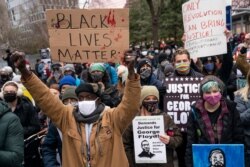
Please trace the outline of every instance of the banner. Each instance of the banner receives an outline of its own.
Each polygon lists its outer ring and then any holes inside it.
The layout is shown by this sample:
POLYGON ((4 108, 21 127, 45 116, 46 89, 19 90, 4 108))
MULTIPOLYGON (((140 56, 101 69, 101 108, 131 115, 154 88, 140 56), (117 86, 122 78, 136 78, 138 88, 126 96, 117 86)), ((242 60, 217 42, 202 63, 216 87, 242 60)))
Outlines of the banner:
POLYGON ((192 146, 193 160, 193 166, 196 167, 244 167, 244 145, 242 144, 193 144, 192 146))
POLYGON ((200 81, 204 78, 192 77, 176 77, 171 78, 166 78, 165 81, 164 85, 166 86, 166 94, 164 97, 164 111, 168 113, 171 117, 176 125, 182 130, 180 131, 186 131, 186 127, 188 119, 189 112, 191 111, 191 105, 197 101, 200 97, 199 88, 200 90, 200 81))
POLYGON ((190 0, 182 5, 183 20, 184 26, 185 35, 186 37, 185 48, 189 51, 192 58, 212 56, 227 53, 226 37, 224 33, 226 26, 226 5, 225 0, 190 0))
POLYGON ((165 144, 160 141, 159 138, 159 134, 163 134, 165 133, 163 116, 138 116, 134 118, 133 123, 134 148, 135 152, 135 159, 136 163, 167 163, 166 148, 165 144))
POLYGON ((46 12, 47 26, 48 24, 49 39, 52 59, 57 61, 71 63, 76 62, 80 63, 89 62, 119 62, 123 56, 124 51, 129 48, 129 13, 128 9, 94 9, 90 10, 86 9, 65 9, 63 10, 47 10, 46 12))

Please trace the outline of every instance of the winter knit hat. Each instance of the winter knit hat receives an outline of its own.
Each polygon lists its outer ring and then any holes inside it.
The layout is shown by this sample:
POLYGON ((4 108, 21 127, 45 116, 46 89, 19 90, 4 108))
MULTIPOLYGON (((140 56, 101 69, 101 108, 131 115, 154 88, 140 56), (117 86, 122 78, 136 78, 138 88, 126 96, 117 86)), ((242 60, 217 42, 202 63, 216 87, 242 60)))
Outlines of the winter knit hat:
POLYGON ((146 58, 141 59, 138 63, 137 72, 140 73, 140 70, 143 65, 148 64, 151 68, 152 66, 152 64, 150 60, 146 58))
POLYGON ((78 99, 75 92, 76 88, 74 87, 68 87, 65 91, 63 95, 62 96, 62 101, 63 101, 70 98, 73 99, 79 100, 78 99))
POLYGON ((141 93, 140 104, 142 104, 143 100, 148 96, 153 95, 157 97, 157 98, 159 102, 159 93, 158 89, 154 86, 142 86, 141 93))
POLYGON ((205 77, 204 78, 200 83, 200 92, 201 96, 203 95, 202 88, 205 84, 211 81, 213 81, 217 82, 220 90, 221 90, 221 94, 224 95, 224 93, 226 93, 225 89, 225 85, 224 85, 223 81, 222 81, 217 77, 213 75, 209 75, 205 77))
POLYGON ((76 81, 71 75, 67 75, 63 77, 59 82, 59 88, 61 89, 63 85, 67 85, 76 86, 76 81))
POLYGON ((90 73, 94 71, 100 71, 104 73, 105 71, 105 67, 103 63, 95 63, 91 64, 91 65, 89 69, 90 73))
POLYGON ((66 64, 63 68, 63 73, 66 71, 70 71, 75 72, 75 69, 73 64, 66 64))
POLYGON ((169 73, 173 73, 174 72, 174 68, 172 64, 166 64, 164 70, 165 75, 166 74, 169 73))
POLYGON ((92 84, 88 83, 82 83, 84 84, 80 84, 76 89, 75 92, 78 97, 79 93, 84 92, 86 92, 94 94, 98 96, 102 95, 101 94, 104 90, 104 88, 102 88, 101 84, 91 83, 92 84))
POLYGON ((168 55, 165 53, 161 53, 158 58, 158 62, 159 64, 164 61, 167 60, 168 60, 168 55))

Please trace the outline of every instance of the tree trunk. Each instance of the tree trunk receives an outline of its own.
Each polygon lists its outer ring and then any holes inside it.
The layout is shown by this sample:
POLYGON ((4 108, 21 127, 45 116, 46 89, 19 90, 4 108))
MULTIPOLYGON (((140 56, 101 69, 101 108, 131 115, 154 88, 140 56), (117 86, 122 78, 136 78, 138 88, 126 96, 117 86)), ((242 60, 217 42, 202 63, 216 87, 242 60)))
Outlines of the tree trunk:
POLYGON ((158 48, 159 47, 158 44, 158 33, 159 19, 158 18, 160 17, 156 16, 152 16, 152 30, 153 40, 153 44, 154 48, 158 48))
POLYGON ((158 3, 154 4, 158 6, 154 7, 153 0, 147 0, 147 3, 149 7, 151 13, 152 21, 152 31, 154 47, 158 47, 158 34, 159 22, 159 18, 161 14, 161 11, 164 5, 164 0, 160 0, 160 1, 159 5, 158 3), (155 12, 155 8, 157 9, 155 12))

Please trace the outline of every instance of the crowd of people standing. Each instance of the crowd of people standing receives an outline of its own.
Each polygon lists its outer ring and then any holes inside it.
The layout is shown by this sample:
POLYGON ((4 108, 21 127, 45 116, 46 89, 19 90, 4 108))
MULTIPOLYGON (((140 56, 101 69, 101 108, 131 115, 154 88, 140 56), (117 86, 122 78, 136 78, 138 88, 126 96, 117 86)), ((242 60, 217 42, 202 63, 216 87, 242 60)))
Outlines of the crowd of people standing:
MULTIPOLYGON (((60 62, 52 62, 49 66, 39 58, 33 71, 28 65, 23 52, 6 50, 6 59, 9 65, 0 69, 0 85, 1 89, 0 96, 0 166, 32 167, 36 166, 45 167, 71 166, 102 167, 115 167, 120 166, 143 167, 150 166, 173 167, 174 150, 177 154, 179 167, 193 166, 192 149, 192 144, 245 144, 245 165, 250 166, 250 137, 249 132, 250 112, 249 87, 250 65, 247 60, 247 51, 250 51, 250 34, 245 34, 243 40, 238 44, 228 31, 224 31, 227 38, 227 54, 205 57, 194 60, 185 48, 174 46, 166 46, 158 48, 148 47, 149 48, 134 47, 124 53, 124 61, 120 64, 112 62, 101 63, 67 64, 60 62), (167 163, 163 164, 135 164, 132 120, 137 116, 154 116, 162 115, 164 119, 164 128, 166 133, 160 135, 159 140, 166 145, 167 163), (163 98, 166 93, 166 84, 165 79, 173 77, 204 77, 200 84, 200 99, 192 105, 187 124, 187 131, 181 131, 164 109, 164 103, 163 98), (237 75, 246 78, 246 86, 237 90, 237 75), (170 128, 173 133, 167 133, 170 128)), ((149 150, 145 148, 145 154, 150 154, 149 150)))

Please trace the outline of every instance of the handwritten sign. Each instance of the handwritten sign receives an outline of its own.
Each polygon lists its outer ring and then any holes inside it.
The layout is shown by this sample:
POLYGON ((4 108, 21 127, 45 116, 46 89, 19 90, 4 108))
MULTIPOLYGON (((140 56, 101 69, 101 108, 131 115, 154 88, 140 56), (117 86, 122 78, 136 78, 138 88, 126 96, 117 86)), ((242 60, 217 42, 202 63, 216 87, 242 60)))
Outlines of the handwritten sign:
POLYGON ((51 51, 52 59, 57 61, 70 63, 77 62, 81 63, 86 62, 117 62, 121 61, 124 51, 129 48, 129 14, 128 9, 76 9, 70 10, 47 10, 46 13, 49 36, 50 47, 51 51))
POLYGON ((200 81, 204 78, 192 77, 178 77, 174 78, 166 78, 165 83, 164 83, 166 87, 166 94, 164 98, 164 111, 170 115, 174 121, 174 122, 181 130, 182 131, 186 131, 186 127, 188 119, 189 112, 191 111, 191 105, 197 101, 200 97, 199 89, 200 87, 200 81))
POLYGON ((166 148, 165 144, 160 141, 159 138, 159 134, 164 134, 164 125, 163 116, 138 116, 134 118, 133 123, 133 131, 134 141, 135 159, 136 163, 167 163, 166 148))
POLYGON ((182 5, 182 8, 184 27, 186 37, 185 48, 189 51, 192 58, 211 56, 227 53, 226 37, 224 33, 226 26, 226 7, 225 0, 190 0, 182 5))

